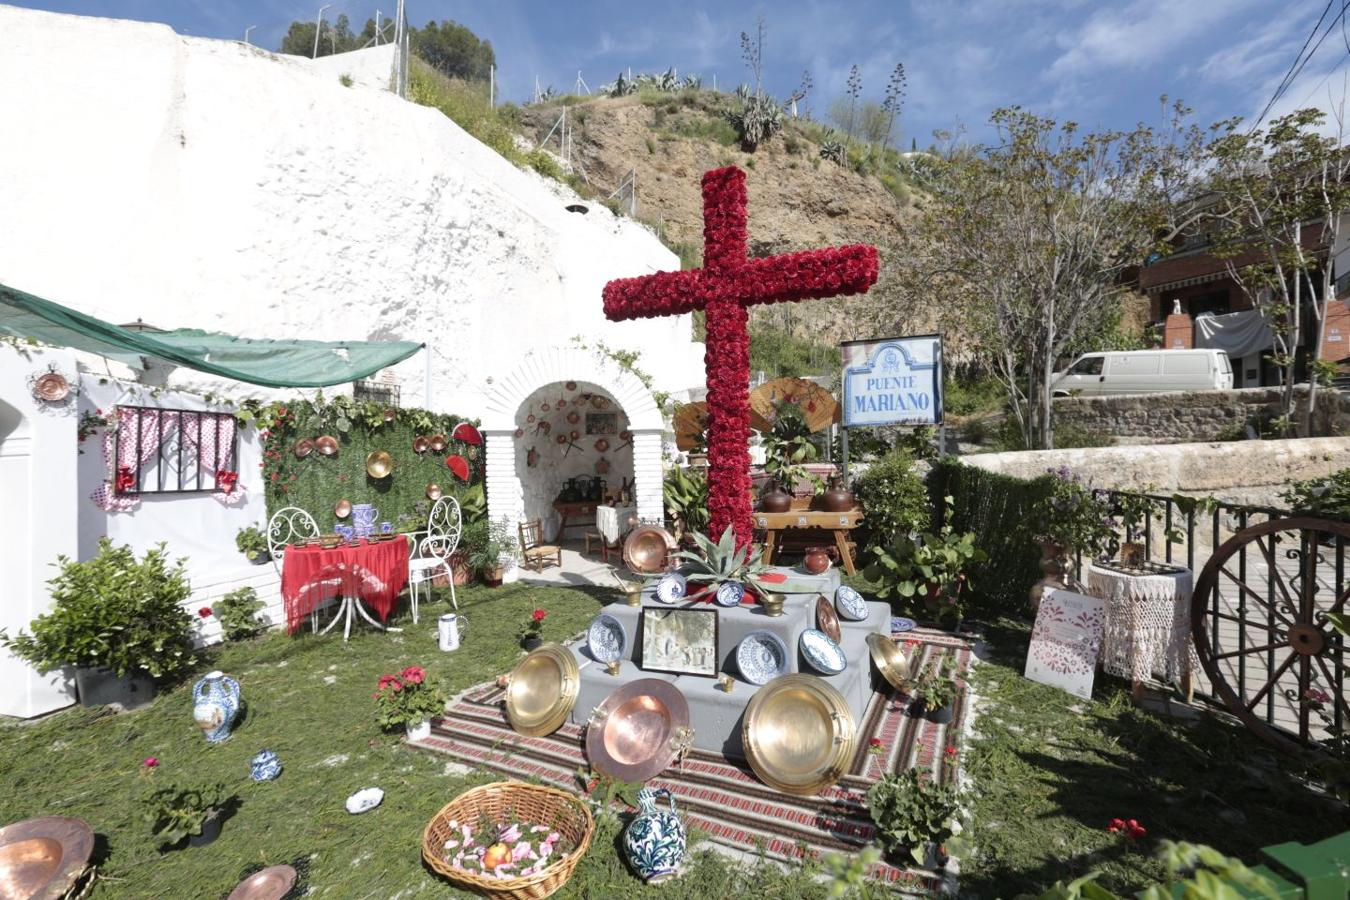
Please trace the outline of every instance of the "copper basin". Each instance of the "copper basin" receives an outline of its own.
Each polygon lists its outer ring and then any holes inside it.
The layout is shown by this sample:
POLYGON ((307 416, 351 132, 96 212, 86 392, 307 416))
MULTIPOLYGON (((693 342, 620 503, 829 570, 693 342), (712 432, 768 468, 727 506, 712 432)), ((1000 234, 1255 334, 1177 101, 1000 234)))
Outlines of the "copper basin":
POLYGON ((281 900, 295 884, 299 873, 291 866, 285 864, 267 868, 252 875, 236 886, 226 900, 281 900))
POLYGON ((66 817, 43 817, 19 822, 0 829, 0 898, 7 900, 54 900, 65 895, 84 872, 93 848, 93 831, 83 820, 66 817))
POLYGON ((624 561, 633 572, 646 575, 656 574, 665 571, 668 552, 674 545, 673 539, 665 529, 655 525, 640 525, 632 530, 624 543, 623 552, 624 561))
POLYGON ((687 728, 689 720, 688 704, 683 695, 672 683, 657 679, 648 678, 636 680, 615 690, 602 704, 587 729, 587 754, 595 770, 629 783, 644 781, 655 776, 668 767, 680 750, 676 734, 687 728))

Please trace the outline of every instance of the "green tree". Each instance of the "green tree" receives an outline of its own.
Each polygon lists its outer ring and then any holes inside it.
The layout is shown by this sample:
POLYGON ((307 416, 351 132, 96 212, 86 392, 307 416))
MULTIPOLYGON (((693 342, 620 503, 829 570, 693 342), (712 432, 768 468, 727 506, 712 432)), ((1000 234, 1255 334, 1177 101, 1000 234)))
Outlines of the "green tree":
POLYGON ((486 81, 495 62, 495 55, 490 42, 479 38, 467 27, 452 21, 444 20, 439 23, 433 20, 424 29, 412 31, 410 35, 413 51, 435 69, 448 77, 474 81, 486 81))
POLYGON ((374 34, 374 21, 367 23, 368 35, 365 31, 359 35, 352 33, 348 16, 344 14, 331 21, 323 21, 316 55, 315 50, 315 33, 316 23, 312 21, 296 21, 292 22, 282 40, 279 53, 309 57, 313 55, 326 56, 360 49, 374 34))

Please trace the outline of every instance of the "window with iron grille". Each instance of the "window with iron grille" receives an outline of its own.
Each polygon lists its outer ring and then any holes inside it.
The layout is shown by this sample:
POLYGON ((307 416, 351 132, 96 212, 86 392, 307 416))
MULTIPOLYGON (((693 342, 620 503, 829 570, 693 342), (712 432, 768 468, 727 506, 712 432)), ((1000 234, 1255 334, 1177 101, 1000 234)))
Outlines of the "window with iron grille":
POLYGON ((118 406, 116 410, 117 434, 114 444, 114 467, 116 492, 122 494, 231 492, 238 477, 237 423, 233 414, 203 411, 131 406, 118 406))
POLYGON ((392 407, 399 407, 400 389, 397 384, 379 381, 362 380, 353 382, 353 399, 357 401, 371 401, 392 407))

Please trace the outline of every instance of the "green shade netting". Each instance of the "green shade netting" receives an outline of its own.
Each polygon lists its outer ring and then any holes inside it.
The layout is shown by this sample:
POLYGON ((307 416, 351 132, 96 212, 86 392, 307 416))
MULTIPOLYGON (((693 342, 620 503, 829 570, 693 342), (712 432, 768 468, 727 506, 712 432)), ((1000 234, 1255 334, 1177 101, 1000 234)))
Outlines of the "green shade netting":
POLYGON ((424 345, 405 341, 369 341, 335 342, 249 339, 191 329, 148 334, 123 328, 27 293, 0 284, 0 334, 92 352, 143 370, 145 356, 235 380, 270 387, 325 387, 365 378, 416 353, 424 345))

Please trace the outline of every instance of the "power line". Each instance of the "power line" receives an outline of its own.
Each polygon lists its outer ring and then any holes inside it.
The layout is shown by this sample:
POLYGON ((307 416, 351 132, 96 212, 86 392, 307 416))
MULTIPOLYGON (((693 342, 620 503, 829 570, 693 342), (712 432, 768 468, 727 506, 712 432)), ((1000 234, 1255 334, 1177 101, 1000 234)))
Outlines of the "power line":
MULTIPOLYGON (((1298 54, 1260 114, 1252 124, 1250 131, 1255 130, 1297 77, 1330 31, 1330 26, 1311 51, 1304 55, 1321 28, 1335 0, 1328 0, 1327 4, 1301 48, 1298 54)), ((1346 12, 1345 0, 1338 18, 1343 18, 1346 12)))

